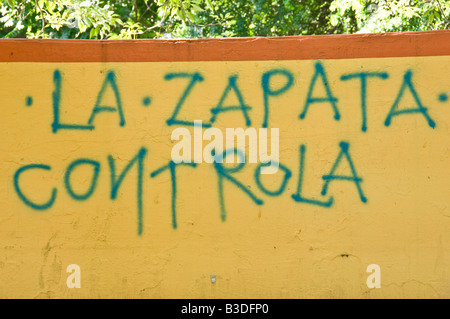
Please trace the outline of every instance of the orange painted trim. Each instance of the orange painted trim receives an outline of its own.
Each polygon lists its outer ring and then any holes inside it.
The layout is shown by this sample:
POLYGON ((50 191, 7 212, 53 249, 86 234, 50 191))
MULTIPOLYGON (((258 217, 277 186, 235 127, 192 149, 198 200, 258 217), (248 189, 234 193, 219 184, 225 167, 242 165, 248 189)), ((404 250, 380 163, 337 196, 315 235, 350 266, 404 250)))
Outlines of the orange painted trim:
POLYGON ((59 40, 4 39, 0 40, 0 62, 161 62, 184 61, 235 61, 270 60, 336 59, 423 56, 450 55, 450 30, 435 31, 342 35, 239 38, 215 39, 171 40, 59 40))

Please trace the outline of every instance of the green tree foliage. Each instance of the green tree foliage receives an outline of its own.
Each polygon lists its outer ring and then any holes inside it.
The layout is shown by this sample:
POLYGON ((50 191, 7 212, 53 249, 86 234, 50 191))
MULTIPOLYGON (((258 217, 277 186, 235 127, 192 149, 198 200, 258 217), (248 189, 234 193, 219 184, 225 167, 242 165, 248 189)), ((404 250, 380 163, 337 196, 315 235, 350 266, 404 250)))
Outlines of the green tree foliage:
POLYGON ((326 34, 330 27, 330 6, 333 1, 301 0, 242 0, 234 1, 212 0, 206 2, 205 10, 198 13, 196 22, 188 24, 186 27, 179 27, 174 30, 175 34, 185 37, 213 37, 217 36, 224 37, 235 36, 239 37, 256 36, 280 36, 310 34, 326 34))
POLYGON ((332 26, 339 26, 344 33, 363 32, 389 32, 420 31, 446 29, 450 27, 449 17, 450 11, 450 0, 430 0, 426 1, 408 0, 384 0, 372 1, 350 0, 334 0, 330 8, 332 12, 330 21, 332 26))
POLYGON ((81 39, 154 38, 160 37, 164 33, 170 33, 172 26, 185 25, 187 19, 193 19, 202 2, 199 1, 162 0, 152 1, 136 0, 132 1, 118 0, 28 0, 21 1, 15 0, 1 0, 0 13, 0 35, 5 38, 23 37, 34 38, 77 38, 81 39))
POLYGON ((292 0, 140 0, 22 0, 0 0, 0 36, 4 38, 26 37, 31 38, 125 39, 136 38, 160 38, 164 37, 181 38, 220 37, 276 36, 369 32, 411 31, 449 29, 450 0, 292 0))

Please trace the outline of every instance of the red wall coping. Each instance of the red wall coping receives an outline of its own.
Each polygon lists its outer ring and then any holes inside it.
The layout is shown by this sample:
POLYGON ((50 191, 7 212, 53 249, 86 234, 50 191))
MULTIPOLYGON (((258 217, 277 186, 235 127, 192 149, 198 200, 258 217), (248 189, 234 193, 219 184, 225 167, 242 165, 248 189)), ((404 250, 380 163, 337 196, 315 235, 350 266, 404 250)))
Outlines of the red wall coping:
POLYGON ((231 61, 329 59, 426 56, 450 55, 450 30, 434 31, 338 35, 236 38, 173 40, 147 39, 129 40, 72 40, 50 39, 0 39, 0 62, 160 62, 183 61, 231 61))

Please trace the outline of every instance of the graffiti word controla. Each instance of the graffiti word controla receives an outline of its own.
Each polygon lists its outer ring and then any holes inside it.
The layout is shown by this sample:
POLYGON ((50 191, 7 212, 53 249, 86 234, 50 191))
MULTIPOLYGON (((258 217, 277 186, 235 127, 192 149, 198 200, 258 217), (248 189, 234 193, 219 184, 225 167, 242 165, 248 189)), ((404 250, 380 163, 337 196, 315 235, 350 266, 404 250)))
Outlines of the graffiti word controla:
MULTIPOLYGON (((179 140, 172 151, 172 157, 167 153, 167 163, 158 167, 152 167, 152 144, 138 145, 125 166, 119 165, 114 153, 90 157, 72 155, 71 162, 66 166, 61 183, 54 181, 50 188, 42 186, 46 199, 37 201, 21 181, 28 173, 43 176, 52 172, 52 162, 31 162, 16 168, 11 177, 16 195, 24 205, 35 211, 50 211, 64 191, 74 201, 88 201, 99 186, 100 176, 109 176, 109 197, 113 202, 121 192, 125 180, 135 179, 135 201, 138 235, 144 234, 144 216, 147 212, 144 191, 152 180, 169 179, 171 183, 171 222, 173 229, 177 229, 177 193, 182 186, 177 179, 177 171, 182 170, 196 170, 201 165, 210 165, 213 169, 217 183, 217 212, 223 222, 227 217, 226 188, 233 188, 244 194, 255 205, 264 205, 271 197, 286 196, 295 205, 311 205, 326 209, 332 208, 342 194, 330 192, 330 184, 349 183, 354 187, 353 199, 361 205, 370 205, 371 194, 365 188, 364 180, 368 173, 358 161, 359 155, 352 147, 352 140, 357 136, 363 136, 370 132, 369 122, 371 101, 368 94, 371 85, 376 82, 384 82, 389 87, 391 78, 396 80, 395 95, 387 102, 384 110, 378 109, 377 113, 385 112, 382 124, 385 130, 396 125, 396 119, 410 117, 411 131, 419 127, 434 131, 439 124, 432 107, 424 105, 423 98, 427 93, 420 89, 420 80, 413 69, 405 69, 400 73, 383 70, 352 72, 342 72, 339 77, 330 78, 325 64, 319 61, 312 61, 308 79, 302 80, 305 85, 298 87, 298 72, 281 66, 263 70, 254 81, 261 103, 257 106, 246 101, 246 93, 239 73, 226 74, 223 87, 216 87, 218 99, 211 102, 206 121, 188 117, 189 113, 182 110, 190 99, 203 100, 205 96, 196 97, 208 81, 208 76, 199 71, 191 72, 166 72, 161 80, 168 83, 183 83, 184 87, 170 93, 179 96, 174 105, 164 105, 172 108, 170 116, 161 124, 174 130, 191 127, 195 132, 192 137, 188 129, 172 136, 172 140, 179 140), (352 115, 357 133, 337 141, 329 151, 330 155, 324 163, 326 173, 316 177, 322 185, 320 193, 311 194, 303 176, 308 175, 307 158, 314 160, 314 154, 299 135, 296 146, 289 146, 296 149, 296 166, 290 166, 282 161, 283 143, 278 150, 278 127, 272 127, 271 118, 278 112, 283 112, 280 107, 273 107, 274 102, 295 88, 300 94, 286 107, 298 109, 295 120, 309 125, 307 119, 320 108, 327 118, 338 123, 347 116, 346 109, 334 87, 337 83, 359 87, 358 91, 353 91, 359 112, 358 116, 352 115), (219 119, 231 114, 241 119, 241 127, 233 127, 232 136, 224 148, 222 141, 226 132, 214 127, 219 119), (72 178, 80 167, 90 170, 91 174, 79 186, 72 178), (262 177, 271 166, 276 168, 271 174, 278 176, 278 183, 267 185, 262 177), (236 173, 252 169, 253 181, 243 180, 236 173), (253 138, 250 129, 259 130, 259 146, 253 138), (250 148, 249 157, 255 165, 250 167, 246 158, 246 147, 250 148), (252 118, 252 112, 259 112, 261 120, 252 118), (225 163, 233 162, 237 157, 237 165, 231 167, 225 163), (267 137, 272 141, 270 155, 267 137), (190 146, 194 144, 194 155, 192 159, 190 146), (173 152, 181 155, 177 160, 173 158, 173 152), (260 146, 259 158, 254 152, 260 146), (247 187, 251 183, 256 184, 256 188, 247 187), (233 144, 235 136, 238 141, 237 146, 233 144), (408 99, 409 104, 405 106, 404 99, 408 99), (249 138, 249 146, 244 143, 249 138), (265 137, 261 140, 261 131, 265 137)), ((121 75, 113 69, 105 71, 89 115, 84 122, 71 121, 63 115, 67 108, 62 97, 71 87, 66 84, 66 74, 59 69, 55 69, 49 81, 53 85, 49 108, 48 127, 54 137, 68 131, 81 133, 85 140, 98 129, 106 115, 116 117, 115 125, 118 132, 133 124, 126 116, 132 112, 129 105, 124 102, 127 92, 121 89, 121 75), (109 94, 109 100, 105 100, 105 94, 109 94)), ((437 102, 445 102, 449 97, 445 91, 438 96, 437 102)), ((157 96, 142 99, 143 105, 149 105, 157 96)), ((26 104, 31 105, 33 101, 32 97, 27 97, 26 104)))

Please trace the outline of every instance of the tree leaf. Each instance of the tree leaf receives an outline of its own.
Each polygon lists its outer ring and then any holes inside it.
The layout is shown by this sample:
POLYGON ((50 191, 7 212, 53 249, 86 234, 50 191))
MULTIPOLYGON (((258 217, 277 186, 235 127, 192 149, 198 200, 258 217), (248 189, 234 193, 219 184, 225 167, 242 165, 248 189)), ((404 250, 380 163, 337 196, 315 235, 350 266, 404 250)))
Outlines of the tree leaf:
POLYGON ((17 1, 13 0, 6 0, 7 4, 12 8, 16 7, 15 6, 15 2, 17 1))

